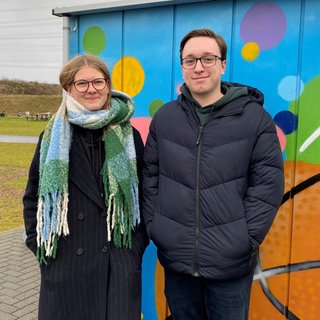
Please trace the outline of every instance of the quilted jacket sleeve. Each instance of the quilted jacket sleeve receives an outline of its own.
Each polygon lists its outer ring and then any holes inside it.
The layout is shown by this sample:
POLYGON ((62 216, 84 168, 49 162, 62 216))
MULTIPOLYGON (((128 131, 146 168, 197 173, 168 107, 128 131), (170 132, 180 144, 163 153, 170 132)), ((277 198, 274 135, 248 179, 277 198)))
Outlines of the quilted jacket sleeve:
POLYGON ((158 191, 159 171, 159 161, 157 147, 157 141, 155 131, 155 117, 150 126, 148 137, 146 143, 144 155, 143 181, 143 216, 148 236, 151 237, 151 225, 154 213, 156 209, 156 200, 158 191))
POLYGON ((257 138, 252 154, 249 171, 249 177, 247 194, 244 199, 244 207, 245 209, 251 248, 254 250, 261 244, 270 228, 275 217, 282 200, 284 188, 283 159, 274 123, 272 119, 268 113, 264 112, 258 127, 257 138))

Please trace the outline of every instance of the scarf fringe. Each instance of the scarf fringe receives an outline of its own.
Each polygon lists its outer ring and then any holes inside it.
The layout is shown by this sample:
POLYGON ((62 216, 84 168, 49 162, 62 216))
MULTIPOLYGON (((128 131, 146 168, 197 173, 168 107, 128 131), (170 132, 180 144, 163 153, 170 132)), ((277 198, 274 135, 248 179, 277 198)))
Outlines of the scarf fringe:
POLYGON ((62 195, 56 192, 40 197, 39 196, 37 214, 37 247, 38 245, 37 254, 38 262, 47 264, 47 258, 55 258, 57 247, 57 241, 60 235, 69 236, 69 230, 67 218, 68 204, 68 196, 67 192, 62 195))
POLYGON ((140 211, 138 197, 138 190, 137 186, 132 186, 132 194, 131 201, 124 204, 119 196, 118 198, 116 194, 110 194, 108 200, 108 206, 106 222, 107 222, 107 238, 110 243, 113 234, 113 242, 117 248, 123 248, 132 249, 132 237, 131 230, 140 224, 140 211), (125 214, 126 211, 133 212, 133 215, 125 214))

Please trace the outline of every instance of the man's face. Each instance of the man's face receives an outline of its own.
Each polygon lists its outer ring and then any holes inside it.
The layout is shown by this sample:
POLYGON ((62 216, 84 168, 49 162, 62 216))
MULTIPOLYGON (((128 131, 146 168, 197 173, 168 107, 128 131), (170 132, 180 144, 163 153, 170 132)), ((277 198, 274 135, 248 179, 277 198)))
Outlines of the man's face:
MULTIPOLYGON (((222 93, 220 91, 221 76, 224 74, 226 66, 226 61, 221 61, 220 59, 216 59, 216 65, 208 67, 203 67, 201 61, 197 60, 195 67, 191 69, 186 69, 182 67, 182 71, 184 80, 190 91, 194 99, 199 102, 204 101, 213 100, 222 93)), ((187 58, 200 58, 204 56, 212 55, 221 56, 219 47, 215 39, 207 37, 194 37, 187 41, 182 52, 182 59, 187 58)))

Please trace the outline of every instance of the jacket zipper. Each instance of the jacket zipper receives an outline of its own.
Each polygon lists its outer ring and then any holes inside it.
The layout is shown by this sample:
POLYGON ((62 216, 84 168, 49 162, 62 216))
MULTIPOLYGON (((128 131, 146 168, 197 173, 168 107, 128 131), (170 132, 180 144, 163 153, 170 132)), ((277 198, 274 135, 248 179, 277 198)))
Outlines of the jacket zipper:
POLYGON ((198 268, 199 250, 199 234, 200 212, 199 204, 200 188, 200 176, 199 178, 200 170, 200 161, 201 147, 202 141, 201 139, 203 128, 204 127, 200 126, 196 144, 198 146, 197 157, 196 178, 196 207, 195 228, 195 247, 194 268, 194 276, 198 277, 199 276, 200 276, 198 268))
MULTIPOLYGON (((201 126, 198 119, 195 111, 194 110, 195 117, 197 121, 199 126, 199 130, 196 142, 196 146, 198 147, 197 156, 196 179, 196 206, 195 229, 195 245, 194 266, 194 276, 198 277, 200 276, 199 271, 199 246, 200 224, 200 160, 202 140, 203 126, 201 126)), ((238 111, 229 114, 223 115, 218 116, 219 117, 230 116, 236 115, 240 113, 242 113, 238 111)), ((217 116, 216 116, 212 116, 211 120, 218 117, 217 116)))

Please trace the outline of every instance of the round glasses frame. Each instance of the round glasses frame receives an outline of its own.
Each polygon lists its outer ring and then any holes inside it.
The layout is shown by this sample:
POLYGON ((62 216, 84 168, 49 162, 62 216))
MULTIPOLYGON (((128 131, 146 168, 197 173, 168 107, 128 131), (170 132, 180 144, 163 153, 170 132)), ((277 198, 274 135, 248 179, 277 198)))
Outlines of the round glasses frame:
POLYGON ((196 67, 198 61, 200 61, 202 66, 205 67, 211 67, 216 65, 217 60, 219 60, 223 61, 224 60, 220 57, 216 55, 208 55, 198 58, 192 57, 188 57, 181 60, 181 64, 184 69, 192 69, 196 67))
POLYGON ((107 84, 107 80, 104 78, 98 78, 91 81, 83 80, 78 80, 73 82, 74 88, 80 93, 86 93, 89 88, 89 84, 91 83, 94 89, 98 91, 100 91, 106 88, 107 84))

